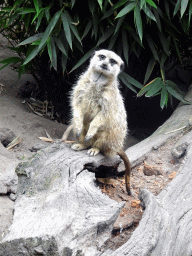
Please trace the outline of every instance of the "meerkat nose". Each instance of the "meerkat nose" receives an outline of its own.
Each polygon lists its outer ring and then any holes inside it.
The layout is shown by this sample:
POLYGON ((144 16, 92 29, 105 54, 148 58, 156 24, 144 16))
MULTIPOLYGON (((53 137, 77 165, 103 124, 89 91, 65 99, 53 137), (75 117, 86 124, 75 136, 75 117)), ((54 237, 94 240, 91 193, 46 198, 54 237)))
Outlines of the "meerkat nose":
POLYGON ((108 68, 107 64, 102 63, 104 64, 101 65, 101 68, 107 70, 108 68))

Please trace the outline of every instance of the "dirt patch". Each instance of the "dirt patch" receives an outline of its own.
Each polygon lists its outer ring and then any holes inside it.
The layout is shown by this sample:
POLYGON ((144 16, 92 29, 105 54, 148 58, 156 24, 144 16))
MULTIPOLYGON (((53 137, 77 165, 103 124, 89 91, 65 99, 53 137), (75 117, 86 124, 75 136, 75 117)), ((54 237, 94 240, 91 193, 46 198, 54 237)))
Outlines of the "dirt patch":
POLYGON ((138 199, 139 192, 141 188, 146 188, 152 193, 156 196, 164 189, 167 185, 176 175, 179 168, 181 164, 184 160, 184 155, 182 158, 175 160, 172 155, 171 152, 172 147, 174 146, 179 137, 175 139, 169 140, 163 145, 157 149, 152 151, 150 155, 142 164, 137 166, 132 169, 131 182, 131 188, 132 196, 128 196, 126 191, 124 177, 119 178, 112 180, 111 184, 104 184, 98 181, 98 185, 99 185, 103 193, 107 194, 111 198, 119 202, 124 201, 126 202, 124 207, 121 211, 119 216, 116 221, 113 228, 112 237, 106 241, 104 245, 100 248, 103 252, 108 249, 115 250, 126 242, 130 237, 133 232, 139 224, 140 219, 141 220, 144 209, 141 202, 138 199))

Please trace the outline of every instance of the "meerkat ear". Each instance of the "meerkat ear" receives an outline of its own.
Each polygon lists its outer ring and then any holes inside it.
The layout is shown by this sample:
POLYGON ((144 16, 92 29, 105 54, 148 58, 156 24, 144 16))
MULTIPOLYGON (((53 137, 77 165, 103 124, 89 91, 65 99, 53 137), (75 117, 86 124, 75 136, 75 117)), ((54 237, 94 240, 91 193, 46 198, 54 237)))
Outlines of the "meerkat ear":
POLYGON ((95 55, 96 51, 94 50, 93 50, 90 55, 90 59, 95 55))
POLYGON ((123 61, 122 64, 120 66, 120 70, 123 71, 124 71, 124 68, 125 66, 123 61))

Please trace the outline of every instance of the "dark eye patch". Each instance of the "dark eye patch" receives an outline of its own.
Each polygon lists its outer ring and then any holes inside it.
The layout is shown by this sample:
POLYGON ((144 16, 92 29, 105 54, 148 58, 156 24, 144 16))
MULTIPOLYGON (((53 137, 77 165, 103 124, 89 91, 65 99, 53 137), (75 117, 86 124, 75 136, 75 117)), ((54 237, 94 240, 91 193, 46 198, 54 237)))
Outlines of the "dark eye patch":
POLYGON ((110 59, 109 61, 112 66, 118 63, 117 62, 117 61, 113 59, 110 59))
POLYGON ((99 55, 98 56, 100 60, 104 60, 106 57, 107 56, 101 54, 99 55))

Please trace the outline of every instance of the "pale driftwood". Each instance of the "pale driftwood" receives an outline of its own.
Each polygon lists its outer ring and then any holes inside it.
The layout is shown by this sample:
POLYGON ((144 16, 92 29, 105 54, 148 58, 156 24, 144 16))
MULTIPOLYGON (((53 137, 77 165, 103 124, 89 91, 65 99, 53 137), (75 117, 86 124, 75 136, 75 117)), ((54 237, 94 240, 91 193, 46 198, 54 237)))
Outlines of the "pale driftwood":
MULTIPOLYGON (((96 256, 117 256, 128 255, 181 256, 179 255, 192 256, 192 195, 191 191, 192 185, 192 173, 191 169, 192 163, 192 132, 181 135, 183 131, 167 134, 165 133, 188 125, 192 112, 192 105, 179 106, 170 118, 149 138, 130 148, 126 152, 130 159, 133 167, 142 161, 153 151, 173 137, 180 134, 180 138, 172 149, 173 156, 177 158, 184 154, 186 155, 185 161, 173 181, 156 197, 143 188, 139 196, 145 208, 143 216, 138 227, 126 244, 114 251, 109 250, 103 253, 98 250, 110 236, 113 225, 124 203, 118 203, 110 199, 102 193, 95 183, 95 174, 93 173, 104 166, 116 168, 120 162, 119 158, 108 159, 100 155, 91 158, 84 152, 74 152, 67 146, 61 143, 56 143, 37 153, 28 163, 20 165, 17 169, 19 179, 18 196, 15 206, 15 211, 13 221, 8 233, 0 244, 0 256, 35 255, 42 255, 71 256, 75 255, 96 256)), ((187 99, 191 100, 190 93, 187 99)))

